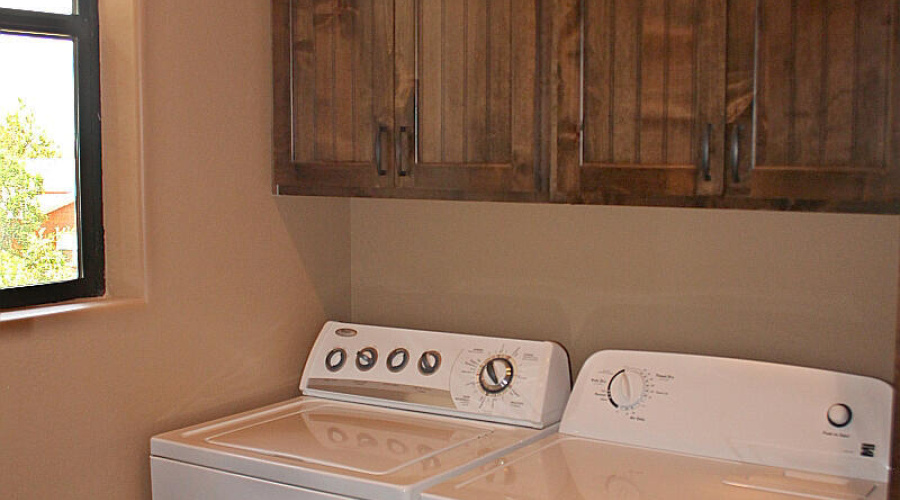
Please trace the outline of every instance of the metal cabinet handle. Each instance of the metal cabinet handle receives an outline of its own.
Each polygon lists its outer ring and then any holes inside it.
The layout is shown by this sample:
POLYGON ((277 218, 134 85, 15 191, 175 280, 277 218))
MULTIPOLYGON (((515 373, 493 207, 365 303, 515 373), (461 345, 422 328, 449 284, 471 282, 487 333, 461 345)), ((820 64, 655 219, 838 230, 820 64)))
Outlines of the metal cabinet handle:
POLYGON ((711 123, 707 123, 703 134, 701 146, 701 172, 704 181, 710 181, 712 180, 710 168, 710 143, 713 126, 711 123))
POLYGON ((741 125, 735 125, 732 130, 730 142, 730 163, 732 174, 732 179, 734 183, 741 183, 740 170, 740 137, 743 126, 741 125))
POLYGON ((387 175, 387 171, 383 165, 382 137, 389 130, 385 125, 380 125, 376 133, 375 144, 375 161, 376 171, 378 176, 383 176, 387 175))
POLYGON ((405 126, 399 128, 397 152, 398 177, 407 177, 410 173, 406 166, 408 154, 409 127, 405 126))

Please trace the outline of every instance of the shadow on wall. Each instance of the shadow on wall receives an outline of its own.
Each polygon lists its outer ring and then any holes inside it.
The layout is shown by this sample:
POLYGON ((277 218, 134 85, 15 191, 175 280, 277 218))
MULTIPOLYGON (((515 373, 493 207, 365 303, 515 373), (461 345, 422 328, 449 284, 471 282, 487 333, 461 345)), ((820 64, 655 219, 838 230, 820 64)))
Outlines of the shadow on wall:
POLYGON ((284 196, 275 196, 275 204, 289 234, 319 297, 327 319, 349 321, 351 316, 350 271, 350 199, 340 198, 284 196), (331 253, 323 252, 322 248, 335 249, 331 253), (332 217, 321 217, 321 213, 329 213, 332 217))

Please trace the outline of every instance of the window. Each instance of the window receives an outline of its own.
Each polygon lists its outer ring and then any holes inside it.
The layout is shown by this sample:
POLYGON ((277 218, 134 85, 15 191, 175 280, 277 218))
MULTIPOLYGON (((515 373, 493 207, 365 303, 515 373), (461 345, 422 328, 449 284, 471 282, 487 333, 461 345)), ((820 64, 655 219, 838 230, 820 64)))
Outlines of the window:
POLYGON ((0 0, 0 122, 0 309, 20 307, 102 295, 105 291, 104 268, 104 239, 102 222, 99 51, 97 0, 0 0))

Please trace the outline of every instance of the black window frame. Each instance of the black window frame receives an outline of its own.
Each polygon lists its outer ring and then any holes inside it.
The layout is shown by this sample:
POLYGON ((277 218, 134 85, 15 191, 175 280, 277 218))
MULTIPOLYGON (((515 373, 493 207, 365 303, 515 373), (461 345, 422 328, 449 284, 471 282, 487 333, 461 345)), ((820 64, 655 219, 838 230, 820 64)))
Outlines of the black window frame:
POLYGON ((105 294, 105 258, 102 204, 100 82, 99 18, 97 0, 73 0, 73 14, 55 14, 4 8, 0 8, 0 33, 51 38, 64 38, 73 41, 75 69, 76 165, 77 181, 76 211, 78 220, 79 277, 70 281, 0 289, 0 310, 55 303, 79 298, 98 297, 105 294))

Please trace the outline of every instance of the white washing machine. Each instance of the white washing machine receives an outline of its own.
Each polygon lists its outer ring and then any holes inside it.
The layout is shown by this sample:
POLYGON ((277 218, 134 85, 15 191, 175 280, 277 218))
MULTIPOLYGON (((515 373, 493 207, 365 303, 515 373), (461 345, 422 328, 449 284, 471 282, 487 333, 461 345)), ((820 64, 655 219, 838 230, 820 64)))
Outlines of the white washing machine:
POLYGON ((840 500, 887 499, 893 390, 881 380, 814 369, 740 360, 645 352, 605 351, 594 354, 582 369, 565 412, 559 432, 427 490, 422 500, 529 499, 640 500, 785 500, 802 498, 840 500))
POLYGON ((150 440, 153 500, 244 499, 286 500, 355 498, 384 500, 417 498, 425 488, 555 432, 570 392, 569 361, 563 349, 554 343, 388 328, 330 322, 324 326, 310 354, 301 379, 301 397, 259 409, 155 436, 150 440))

